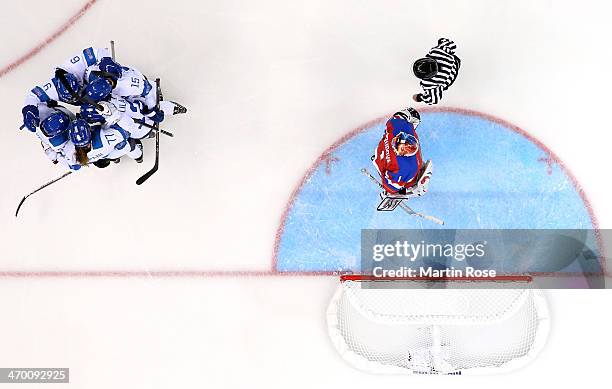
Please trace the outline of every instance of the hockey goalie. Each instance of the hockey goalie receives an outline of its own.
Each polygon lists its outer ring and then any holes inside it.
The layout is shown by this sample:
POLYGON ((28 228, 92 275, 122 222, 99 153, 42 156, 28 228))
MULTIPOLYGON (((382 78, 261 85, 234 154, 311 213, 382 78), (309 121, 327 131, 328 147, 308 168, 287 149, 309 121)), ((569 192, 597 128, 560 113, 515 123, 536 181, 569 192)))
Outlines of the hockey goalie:
POLYGON ((424 195, 427 191, 432 172, 432 161, 423 162, 420 144, 416 130, 420 122, 420 115, 414 108, 407 108, 396 113, 387 121, 384 134, 375 151, 375 155, 371 157, 373 164, 381 178, 381 185, 383 190, 380 195, 381 202, 376 210, 383 211, 393 211, 403 200, 424 195))

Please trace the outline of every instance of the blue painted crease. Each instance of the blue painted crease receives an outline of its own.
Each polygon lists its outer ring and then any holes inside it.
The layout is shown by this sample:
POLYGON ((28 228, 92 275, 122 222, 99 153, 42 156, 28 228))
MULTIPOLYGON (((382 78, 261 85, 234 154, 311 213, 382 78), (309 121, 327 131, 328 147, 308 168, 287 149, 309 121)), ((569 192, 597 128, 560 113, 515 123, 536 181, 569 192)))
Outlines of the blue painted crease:
POLYGON ((418 129, 424 160, 431 159, 434 165, 434 172, 427 196, 410 200, 409 205, 418 211, 444 219, 446 225, 442 227, 427 221, 407 215, 398 208, 395 212, 377 212, 378 190, 359 170, 364 167, 375 173, 369 159, 383 133, 384 123, 376 125, 357 135, 334 151, 333 156, 338 158, 327 175, 325 163, 320 164, 298 194, 287 216, 278 251, 277 264, 279 271, 319 271, 356 270, 360 261, 360 229, 371 228, 409 229, 414 228, 534 228, 546 229, 567 228, 594 228, 587 207, 571 180, 560 167, 553 164, 550 169, 541 159, 547 157, 546 152, 525 137, 500 124, 478 117, 456 113, 424 113, 422 122, 418 129))

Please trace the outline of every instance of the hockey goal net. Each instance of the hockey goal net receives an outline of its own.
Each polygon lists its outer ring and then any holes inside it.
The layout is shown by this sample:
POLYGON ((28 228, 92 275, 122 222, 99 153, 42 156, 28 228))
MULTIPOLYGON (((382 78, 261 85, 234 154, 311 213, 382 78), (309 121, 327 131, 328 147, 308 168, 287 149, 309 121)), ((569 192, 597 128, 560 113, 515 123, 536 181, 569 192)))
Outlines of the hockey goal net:
POLYGON ((374 281, 353 276, 349 278, 343 278, 327 312, 329 333, 336 349, 353 366, 369 372, 378 373, 460 374, 471 373, 484 373, 517 368, 529 362, 540 350, 547 336, 549 323, 547 305, 541 292, 537 290, 513 289, 429 289, 371 288, 374 281))

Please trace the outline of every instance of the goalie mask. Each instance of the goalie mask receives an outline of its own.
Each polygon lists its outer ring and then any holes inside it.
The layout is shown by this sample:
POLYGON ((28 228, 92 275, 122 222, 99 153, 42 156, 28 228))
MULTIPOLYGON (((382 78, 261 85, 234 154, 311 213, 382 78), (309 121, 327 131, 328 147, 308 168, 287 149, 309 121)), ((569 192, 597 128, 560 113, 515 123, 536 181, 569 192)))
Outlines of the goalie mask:
POLYGON ((405 133, 406 132, 401 132, 393 138, 392 142, 392 146, 395 152, 398 156, 402 156, 407 157, 416 155, 419 149, 419 143, 417 139, 414 135, 405 133))

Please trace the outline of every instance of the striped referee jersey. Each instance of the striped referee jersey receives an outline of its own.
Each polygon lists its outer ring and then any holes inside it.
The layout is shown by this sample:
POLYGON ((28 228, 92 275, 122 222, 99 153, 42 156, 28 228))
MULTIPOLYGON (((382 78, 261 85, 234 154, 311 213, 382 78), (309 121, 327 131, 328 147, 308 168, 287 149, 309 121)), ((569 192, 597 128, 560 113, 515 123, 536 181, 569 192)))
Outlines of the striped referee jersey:
POLYGON ((420 84, 424 92, 416 95, 416 102, 424 102, 430 105, 436 104, 441 100, 443 92, 449 88, 455 81, 457 77, 461 62, 459 58, 455 55, 456 45, 454 42, 446 38, 442 38, 438 40, 438 44, 430 50, 426 57, 434 59, 438 65, 438 71, 436 75, 430 79, 425 79, 421 80, 420 84))

